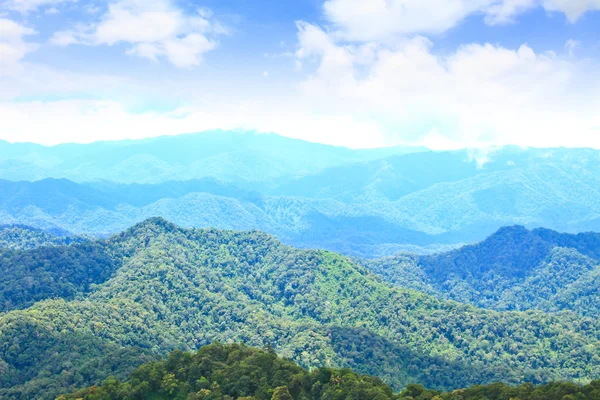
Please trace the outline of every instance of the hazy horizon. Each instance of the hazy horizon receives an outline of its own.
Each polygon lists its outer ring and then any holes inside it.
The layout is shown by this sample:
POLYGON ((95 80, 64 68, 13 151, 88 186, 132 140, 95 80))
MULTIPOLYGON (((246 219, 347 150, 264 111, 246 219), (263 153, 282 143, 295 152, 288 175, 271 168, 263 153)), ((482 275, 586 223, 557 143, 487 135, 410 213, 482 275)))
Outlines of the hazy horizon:
POLYGON ((307 139, 291 137, 279 134, 275 132, 264 132, 241 130, 227 130, 215 129, 195 132, 172 134, 165 134, 141 138, 129 139, 130 138, 116 139, 101 139, 90 141, 71 141, 52 144, 48 144, 32 141, 13 141, 0 138, 0 142, 18 145, 36 145, 48 148, 58 147, 64 145, 89 145, 105 143, 132 142, 136 142, 178 137, 211 134, 219 132, 243 135, 270 136, 275 136, 287 139, 313 144, 359 151, 362 150, 378 150, 400 148, 404 148, 421 149, 427 151, 481 151, 492 152, 507 148, 516 148, 524 150, 530 149, 549 150, 555 149, 590 150, 600 150, 600 143, 598 147, 586 146, 570 146, 566 145, 556 146, 533 146, 513 144, 493 145, 481 145, 478 147, 457 147, 445 149, 437 149, 428 147, 424 145, 410 144, 406 144, 384 145, 376 147, 352 147, 344 145, 339 145, 307 139))

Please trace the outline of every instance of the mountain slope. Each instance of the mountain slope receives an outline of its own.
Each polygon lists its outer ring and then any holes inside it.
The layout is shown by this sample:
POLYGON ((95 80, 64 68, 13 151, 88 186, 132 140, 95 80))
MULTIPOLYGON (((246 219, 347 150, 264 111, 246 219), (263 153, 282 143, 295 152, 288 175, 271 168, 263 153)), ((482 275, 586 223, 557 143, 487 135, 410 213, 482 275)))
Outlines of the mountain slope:
MULTIPOLYGON (((453 388, 500 380, 512 383, 527 381, 540 382, 565 379, 583 381, 600 376, 599 338, 600 326, 597 320, 569 314, 551 315, 540 313, 501 313, 483 310, 392 287, 342 256, 330 252, 298 250, 282 245, 272 237, 255 231, 238 233, 225 231, 181 229, 163 220, 152 219, 110 239, 104 244, 116 254, 130 254, 121 258, 123 263, 109 278, 75 300, 56 299, 39 302, 25 310, 15 310, 0 316, 0 343, 9 344, 0 348, 0 362, 3 366, 2 387, 12 388, 0 395, 41 389, 53 373, 74 377, 49 393, 56 394, 86 380, 80 369, 81 362, 98 363, 98 343, 118 349, 140 348, 151 354, 163 354, 175 348, 194 349, 213 341, 240 341, 259 346, 267 344, 306 367, 324 366, 350 366, 361 372, 380 376, 398 389, 411 381, 437 388, 453 388), (80 363, 70 362, 71 346, 78 346, 80 363), (59 335, 60 341, 47 342, 52 335, 59 335), (84 346, 75 340, 89 341, 89 346, 84 346), (38 337, 45 341, 43 346, 37 344, 38 337)), ((128 365, 113 371, 121 377, 130 371, 128 365)))
POLYGON ((547 311, 572 310, 584 315, 600 316, 600 308, 595 301, 599 287, 598 276, 600 272, 600 234, 588 233, 575 235, 563 234, 545 229, 528 230, 519 226, 501 229, 483 242, 446 253, 422 257, 406 255, 364 262, 365 266, 396 285, 415 289, 444 298, 498 310, 524 310, 537 309, 547 311))
POLYGON ((15 225, 0 226, 0 249, 23 250, 28 250, 39 247, 48 246, 54 246, 67 245, 73 243, 79 243, 85 240, 84 238, 66 236, 64 232, 59 231, 49 232, 25 226, 15 225))

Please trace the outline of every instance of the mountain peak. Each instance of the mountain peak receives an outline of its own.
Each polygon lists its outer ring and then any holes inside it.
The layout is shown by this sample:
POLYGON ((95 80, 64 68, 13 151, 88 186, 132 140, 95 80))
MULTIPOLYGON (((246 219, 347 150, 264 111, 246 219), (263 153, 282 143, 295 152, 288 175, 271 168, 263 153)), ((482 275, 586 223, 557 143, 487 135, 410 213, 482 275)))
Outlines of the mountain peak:
POLYGON ((170 231, 178 228, 178 226, 162 217, 156 216, 158 217, 151 217, 133 226, 132 229, 158 229, 166 231, 170 231))
POLYGON ((181 228, 161 217, 152 217, 138 223, 118 236, 130 236, 149 237, 153 237, 158 235, 175 231, 181 228))
POLYGON ((499 228, 495 233, 491 235, 491 237, 498 236, 505 236, 522 235, 531 233, 532 232, 525 227, 521 225, 513 225, 511 226, 507 226, 499 228))

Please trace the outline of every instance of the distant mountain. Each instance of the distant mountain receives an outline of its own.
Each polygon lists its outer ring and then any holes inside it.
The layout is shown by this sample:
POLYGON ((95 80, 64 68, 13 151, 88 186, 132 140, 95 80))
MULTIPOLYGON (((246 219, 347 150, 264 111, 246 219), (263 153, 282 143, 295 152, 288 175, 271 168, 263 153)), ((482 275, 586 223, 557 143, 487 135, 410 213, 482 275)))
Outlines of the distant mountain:
POLYGON ((316 172, 326 168, 361 161, 371 160, 395 154, 427 150, 423 148, 398 147, 368 150, 356 150, 313 143, 287 138, 273 134, 259 134, 251 132, 211 131, 203 133, 162 137, 150 139, 109 142, 100 142, 89 144, 67 144, 49 147, 28 143, 11 144, 0 140, 0 178, 11 180, 39 180, 47 178, 66 178, 77 182, 104 180, 122 183, 157 183, 176 180, 191 180, 209 177, 232 182, 263 182, 284 177, 293 178, 316 172))
POLYGON ((570 310, 586 316, 600 317, 600 233, 583 233, 576 235, 562 234, 546 229, 527 230, 521 226, 501 229, 483 242, 445 253, 428 256, 403 255, 377 260, 365 261, 365 266, 395 285, 418 290, 444 298, 498 310, 529 310, 536 309, 551 312, 570 310))
POLYGON ((133 184, 128 185, 107 183, 78 184, 67 180, 46 179, 38 182, 15 182, 0 180, 0 221, 9 224, 23 224, 43 229, 60 229, 76 233, 103 236, 117 232, 145 219, 155 216, 162 216, 187 227, 212 227, 241 230, 259 229, 276 235, 287 243, 304 247, 314 247, 342 251, 349 254, 370 255, 381 249, 384 254, 431 245, 438 249, 440 243, 448 242, 452 239, 410 230, 392 221, 374 207, 358 204, 352 205, 331 199, 315 199, 288 197, 265 196, 255 191, 241 189, 229 183, 207 178, 202 180, 167 182, 155 185, 133 184))
MULTIPOLYGON (((28 144, 0 144, 0 161, 4 156, 6 163, 36 162, 39 167, 61 170, 57 175, 88 182, 60 179, 43 179, 35 182, 0 180, 0 224, 23 224, 44 229, 61 229, 75 233, 107 236, 153 216, 160 216, 187 227, 214 227, 222 229, 258 229, 275 235, 286 243, 299 247, 323 248, 351 255, 368 257, 389 256, 405 250, 424 254, 482 240, 503 226, 522 225, 528 228, 544 227, 570 233, 600 230, 600 152, 588 149, 524 149, 508 147, 485 153, 469 151, 399 153, 416 149, 352 150, 303 142, 272 135, 226 132, 213 132, 140 141, 108 142, 89 145, 66 145, 49 148, 28 144), (199 169, 193 166, 197 162, 204 166, 199 169)), ((11 170, 0 168, 0 173, 15 177, 11 170)), ((23 174, 28 169, 19 167, 13 170, 23 174)))
POLYGON ((241 232, 183 229, 161 219, 151 219, 107 240, 66 246, 3 252, 0 293, 19 309, 35 301, 31 307, 0 313, 0 398, 47 398, 100 382, 111 374, 123 378, 138 365, 175 349, 190 350, 216 340, 223 342, 237 341, 259 346, 272 345, 280 355, 291 358, 304 367, 351 367, 360 373, 375 374, 398 390, 411 382, 438 389, 449 389, 496 381, 540 383, 555 380, 585 381, 600 377, 599 319, 567 313, 551 314, 540 312, 495 312, 391 286, 351 260, 331 252, 293 249, 258 231, 241 232))

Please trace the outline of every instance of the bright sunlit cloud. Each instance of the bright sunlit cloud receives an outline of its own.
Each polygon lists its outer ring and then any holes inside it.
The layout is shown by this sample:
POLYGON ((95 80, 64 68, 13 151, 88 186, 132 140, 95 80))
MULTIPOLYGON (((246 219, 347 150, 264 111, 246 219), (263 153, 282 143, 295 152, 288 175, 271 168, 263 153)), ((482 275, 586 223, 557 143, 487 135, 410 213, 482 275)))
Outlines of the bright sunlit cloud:
POLYGON ((570 143, 579 146, 600 144, 594 137, 598 132, 600 101, 599 92, 600 72, 587 63, 568 60, 551 52, 539 54, 525 44, 516 49, 509 49, 489 44, 468 44, 462 46, 454 53, 439 57, 432 52, 432 41, 418 36, 391 47, 369 43, 361 46, 335 43, 335 38, 315 25, 300 23, 299 28, 300 48, 296 55, 301 60, 315 58, 317 65, 314 74, 301 85, 304 94, 312 97, 321 110, 330 109, 351 114, 363 113, 396 128, 396 132, 390 129, 389 136, 420 143, 432 143, 432 135, 446 137, 445 144, 452 142, 459 146, 480 146, 512 143, 522 145, 555 145, 567 144, 565 138, 568 133, 570 143), (411 127, 428 124, 430 130, 415 131, 411 127))
POLYGON ((6 18, 0 18, 0 65, 14 64, 23 58, 28 53, 34 51, 37 47, 37 45, 26 41, 27 36, 35 35, 35 30, 24 26, 6 18))
POLYGON ((211 36, 224 33, 223 29, 209 21, 207 10, 200 9, 193 15, 187 15, 169 0, 155 0, 151 1, 135 0, 120 0, 109 4, 107 12, 101 16, 98 22, 87 25, 80 25, 70 30, 56 32, 51 39, 51 43, 61 46, 76 45, 113 45, 124 42, 131 45, 126 53, 155 61, 164 58, 177 67, 186 68, 197 66, 201 63, 203 54, 216 48, 217 43, 211 36))
POLYGON ((172 0, 112 0, 106 1, 0 0, 0 139, 50 144, 169 135, 215 129, 242 129, 271 132, 302 139, 352 147, 373 147, 402 144, 423 145, 438 149, 515 144, 525 146, 588 146, 600 148, 600 69, 597 49, 600 33, 582 30, 600 19, 600 0, 451 0, 444 2, 425 0, 324 0, 315 11, 323 17, 319 22, 283 14, 271 15, 269 6, 259 15, 231 15, 231 8, 209 10, 201 4, 186 4, 172 0), (552 33, 563 40, 544 46, 539 37, 523 36, 522 19, 536 12, 566 30, 552 33), (498 40, 479 41, 479 30, 498 33, 498 40), (473 18, 479 21, 477 27, 454 33, 473 18), (224 17, 231 26, 224 28, 220 22, 224 17))
POLYGON ((456 26, 469 16, 475 14, 483 15, 486 22, 491 25, 512 22, 519 14, 540 6, 548 12, 564 13, 570 22, 574 23, 586 12, 600 9, 600 0, 449 0, 445 1, 433 0, 327 0, 324 5, 325 16, 340 30, 335 34, 346 39, 364 41, 384 39, 395 34, 429 33, 438 34, 456 26))

